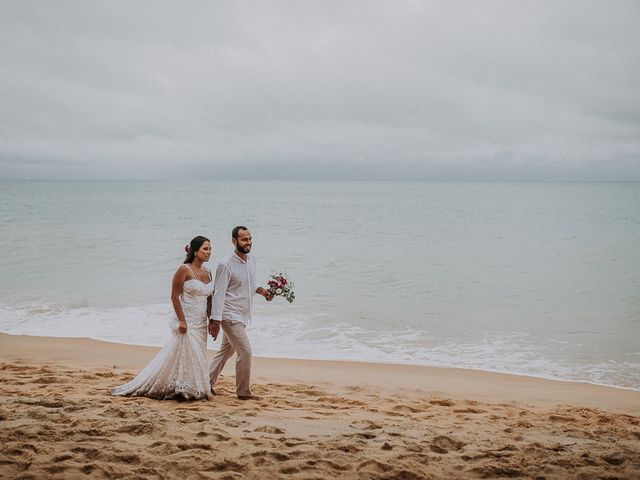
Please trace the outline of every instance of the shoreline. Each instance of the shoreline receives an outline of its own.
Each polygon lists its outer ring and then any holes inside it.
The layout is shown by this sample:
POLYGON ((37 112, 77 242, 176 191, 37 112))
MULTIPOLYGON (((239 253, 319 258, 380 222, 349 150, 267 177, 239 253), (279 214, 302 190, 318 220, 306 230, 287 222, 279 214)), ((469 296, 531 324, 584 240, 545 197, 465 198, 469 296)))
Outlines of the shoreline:
MULTIPOLYGON (((640 393, 640 388, 627 387, 621 386, 598 383, 585 380, 574 380, 521 373, 517 373, 505 371, 476 368, 439 365, 432 365, 416 363, 399 363, 391 361, 358 360, 346 359, 336 359, 332 360, 313 358, 284 357, 274 356, 266 356, 262 355, 257 358, 261 358, 288 361, 338 362, 345 363, 360 363, 372 365, 387 365, 399 367, 414 367, 430 369, 453 370, 457 370, 471 374, 476 373, 480 374, 484 373, 517 377, 521 377, 536 380, 540 380, 581 385, 587 385, 614 389, 640 393)), ((136 344, 123 344, 133 346, 144 346, 136 344)), ((216 349, 208 349, 208 351, 216 352, 216 349)), ((120 343, 118 342, 110 342, 104 341, 107 343, 120 343)))
MULTIPOLYGON (((437 367, 391 363, 377 363, 368 361, 295 359, 275 357, 254 357, 253 382, 267 381, 294 382, 316 382, 341 388, 350 388, 357 384, 387 392, 398 390, 405 391, 413 397, 422 393, 444 393, 461 398, 466 395, 486 401, 507 400, 545 407, 557 404, 573 404, 593 408, 601 408, 640 416, 640 391, 628 388, 499 372, 452 367, 437 367), (353 382, 352 378, 367 378, 366 382, 353 382)), ((82 366, 96 368, 112 368, 136 374, 162 347, 143 346, 96 340, 84 337, 43 337, 0 333, 0 361, 44 362, 67 366, 77 367, 79 362, 78 354, 89 353, 93 355, 82 358, 82 366), (18 342, 19 346, 15 345, 12 339, 18 342)), ((225 365, 224 374, 233 376, 233 361, 225 365)), ((210 360, 216 350, 208 349, 207 353, 210 360)))
MULTIPOLYGON (((338 362, 351 363, 362 363, 376 365, 386 365, 419 367, 437 369, 449 369, 473 372, 506 375, 535 379, 589 385, 616 389, 634 392, 640 392, 640 387, 632 387, 602 383, 588 380, 570 379, 562 378, 550 375, 538 375, 528 373, 470 367, 465 367, 446 365, 435 365, 409 362, 405 363, 391 360, 389 361, 364 359, 362 360, 346 358, 338 359, 334 359, 294 357, 284 357, 276 355, 260 355, 258 358, 272 359, 285 361, 289 360, 296 361, 338 362)), ((46 336, 35 334, 17 334, 0 331, 0 335, 21 336, 39 338, 76 339, 83 339, 117 345, 146 348, 155 348, 159 349, 163 345, 153 344, 135 343, 83 336, 74 337, 60 336, 46 336)), ((211 352, 217 351, 209 346, 206 351, 211 352)))

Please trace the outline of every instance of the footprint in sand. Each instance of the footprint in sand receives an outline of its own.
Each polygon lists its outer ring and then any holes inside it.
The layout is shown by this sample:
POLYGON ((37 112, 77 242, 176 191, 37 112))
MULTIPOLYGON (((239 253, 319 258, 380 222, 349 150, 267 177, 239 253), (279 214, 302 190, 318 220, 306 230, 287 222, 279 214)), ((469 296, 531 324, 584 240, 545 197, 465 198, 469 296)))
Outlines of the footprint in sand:
POLYGON ((444 406, 448 407, 453 406, 456 404, 450 399, 434 399, 436 400, 431 400, 429 403, 432 405, 444 406))
POLYGON ((346 443, 348 444, 335 445, 332 447, 334 450, 338 450, 346 453, 353 454, 360 452, 363 448, 360 448, 354 444, 350 443, 346 443))
POLYGON ((225 425, 233 428, 237 428, 244 424, 248 423, 247 422, 243 420, 233 419, 226 419, 221 422, 225 425))
POLYGON ((397 405, 392 408, 393 412, 386 412, 388 413, 400 415, 407 414, 417 413, 421 411, 422 410, 406 405, 397 405))
POLYGON ((42 376, 38 378, 33 380, 32 383, 37 384, 59 384, 66 383, 68 382, 64 379, 60 377, 52 376, 42 376))
POLYGON ((457 451, 462 449, 466 444, 462 442, 458 441, 446 436, 439 436, 434 439, 430 445, 431 451, 441 454, 445 454, 452 450, 457 451))
POLYGON ((319 415, 326 416, 330 416, 335 415, 335 412, 331 411, 315 410, 311 410, 312 413, 319 415))
POLYGON ((500 448, 492 449, 486 449, 480 450, 480 454, 474 456, 464 455, 461 458, 465 461, 470 461, 491 458, 495 459, 506 458, 513 456, 515 452, 519 450, 515 445, 508 444, 500 448))
POLYGON ((306 444, 306 440, 296 437, 291 437, 293 438, 283 439, 281 440, 283 441, 285 446, 289 447, 293 447, 301 445, 306 444))
POLYGON ((70 422, 67 424, 76 429, 85 428, 89 429, 92 428, 102 429, 109 426, 109 423, 105 421, 90 419, 81 418, 70 422))
POLYGON ((470 470, 473 472, 480 474, 480 476, 484 478, 507 477, 521 477, 525 476, 525 472, 521 470, 516 468, 496 466, 497 465, 483 465, 485 466, 476 467, 470 470))
POLYGON ((315 468, 324 466, 337 471, 346 471, 351 469, 350 465, 329 460, 307 460, 306 464, 315 468))
POLYGON ((95 464, 86 464, 82 466, 80 470, 85 474, 88 475, 98 468, 95 464))
POLYGON ((316 398, 316 402, 328 404, 328 408, 338 408, 347 409, 351 406, 359 406, 363 407, 368 406, 362 402, 357 400, 353 400, 342 397, 326 396, 316 398))
POLYGON ((85 409, 89 408, 83 405, 72 403, 71 405, 67 405, 63 407, 64 411, 68 413, 71 413, 83 410, 87 410, 85 409))
POLYGON ((286 431, 282 429, 277 427, 271 426, 262 426, 255 429, 253 430, 256 432, 268 433, 273 434, 284 434, 286 431))
POLYGON ((138 414, 134 411, 128 411, 128 410, 116 407, 111 407, 98 414, 105 417, 114 418, 137 418, 138 414))
POLYGON ((369 432, 364 431, 362 432, 352 434, 348 434, 342 435, 349 438, 356 438, 360 439, 369 440, 377 438, 377 434, 369 432))
POLYGON ((76 453, 81 453, 84 455, 86 459, 90 460, 94 460, 100 458, 101 454, 100 451, 94 448, 82 447, 76 447, 72 449, 71 448, 71 452, 76 453))
POLYGON ((145 435, 150 433, 154 431, 155 429, 154 425, 149 423, 133 423, 135 424, 130 424, 119 427, 114 431, 120 433, 127 433, 133 435, 145 435))
POLYGON ((577 419, 573 417, 568 415, 556 414, 551 414, 549 417, 550 420, 556 422, 573 422, 577 419))
POLYGON ((49 473, 52 474, 62 473, 63 471, 67 469, 67 467, 62 465, 55 465, 53 466, 45 467, 44 470, 49 473))
POLYGON ((96 428, 90 428, 86 429, 79 429, 72 431, 72 435, 78 440, 86 440, 86 437, 95 438, 110 437, 114 436, 112 432, 105 432, 104 430, 96 428))
POLYGON ((223 441, 227 441, 231 440, 231 437, 221 433, 214 433, 210 435, 212 436, 212 438, 217 442, 223 441))
POLYGON ((154 455, 170 455, 176 453, 180 451, 175 445, 169 442, 163 441, 158 441, 151 444, 148 448, 149 450, 153 450, 154 455))
POLYGON ((279 472, 283 474, 288 475, 294 474, 300 472, 300 468, 295 466, 288 466, 280 469, 279 472))
POLYGON ((28 366, 21 366, 13 364, 3 363, 1 364, 0 365, 0 370, 11 370, 17 372, 25 372, 34 370, 34 367, 28 366))
POLYGON ((217 442, 228 441, 232 438, 228 436, 220 433, 215 432, 211 433, 208 433, 204 431, 201 431, 196 434, 197 437, 205 438, 203 437, 210 437, 213 441, 217 442))
POLYGON ((139 464, 140 462, 140 458, 138 455, 134 454, 117 454, 112 457, 112 459, 114 459, 119 462, 131 465, 132 464, 139 464))
POLYGON ((21 447, 16 447, 10 448, 4 451, 5 454, 8 455, 20 457, 29 459, 29 458, 33 458, 35 452, 29 451, 28 451, 20 446, 21 447))
POLYGON ((35 373, 54 373, 53 370, 49 369, 45 367, 40 367, 42 368, 37 368, 35 369, 35 373))
POLYGON ((623 464, 626 460, 626 459, 622 454, 618 453, 609 453, 611 454, 606 454, 601 457, 606 462, 611 465, 618 466, 623 464))
POLYGON ((370 459, 359 464, 357 468, 358 471, 363 470, 371 472, 379 473, 383 474, 393 469, 393 466, 386 463, 383 463, 373 459, 370 459))
POLYGON ((468 407, 466 408, 458 409, 454 409, 453 412, 456 413, 468 413, 477 414, 486 413, 486 410, 485 410, 478 408, 468 407))
POLYGON ((214 462, 204 469, 200 471, 200 474, 204 474, 206 476, 206 472, 226 472, 224 477, 215 476, 215 478, 223 478, 227 479, 238 478, 245 478, 239 473, 247 468, 247 464, 239 463, 228 459, 223 461, 214 462))
POLYGON ((212 450, 212 445, 208 444, 200 443, 180 443, 176 445, 182 451, 195 449, 208 450, 208 451, 212 450))
POLYGON ((26 415, 28 418, 37 420, 41 420, 48 421, 50 417, 46 412, 37 410, 27 410, 26 415))
POLYGON ((36 446, 32 444, 28 443, 24 444, 18 445, 20 446, 18 447, 24 450, 24 451, 29 450, 33 451, 36 455, 38 452, 38 450, 36 446))
POLYGON ((351 428, 362 430, 370 430, 381 429, 382 427, 374 422, 370 420, 359 420, 352 422, 350 425, 351 428))
POLYGON ((301 388, 296 388, 294 392, 310 396, 319 397, 326 395, 326 392, 324 392, 314 388, 310 388, 306 386, 302 386, 301 388))
POLYGON ((53 457, 52 460, 55 464, 56 463, 62 462, 73 458, 73 455, 69 454, 63 454, 53 457))
POLYGON ((30 405, 46 407, 47 408, 59 408, 63 407, 63 403, 60 399, 40 398, 33 399, 27 398, 17 399, 17 402, 30 405))

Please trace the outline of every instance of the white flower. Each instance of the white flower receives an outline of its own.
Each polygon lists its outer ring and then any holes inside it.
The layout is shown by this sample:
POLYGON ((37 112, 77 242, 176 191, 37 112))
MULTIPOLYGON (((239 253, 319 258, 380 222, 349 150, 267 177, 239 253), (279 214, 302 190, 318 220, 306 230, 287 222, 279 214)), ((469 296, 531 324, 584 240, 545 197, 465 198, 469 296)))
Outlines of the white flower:
POLYGON ((277 288, 275 292, 276 294, 277 295, 283 294, 282 293, 282 289, 278 288, 278 290, 277 288))

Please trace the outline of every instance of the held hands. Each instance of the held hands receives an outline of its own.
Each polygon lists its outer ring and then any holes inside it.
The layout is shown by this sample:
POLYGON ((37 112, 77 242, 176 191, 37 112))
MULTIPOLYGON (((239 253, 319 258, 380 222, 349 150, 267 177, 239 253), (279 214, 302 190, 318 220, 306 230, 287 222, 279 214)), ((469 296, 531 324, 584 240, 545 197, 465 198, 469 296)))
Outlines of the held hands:
POLYGON ((179 329, 180 333, 184 333, 183 334, 187 332, 187 324, 184 320, 180 320, 179 323, 179 329))
POLYGON ((208 331, 209 333, 212 337, 214 341, 216 340, 218 335, 220 331, 220 328, 221 322, 217 321, 210 320, 208 326, 208 331))

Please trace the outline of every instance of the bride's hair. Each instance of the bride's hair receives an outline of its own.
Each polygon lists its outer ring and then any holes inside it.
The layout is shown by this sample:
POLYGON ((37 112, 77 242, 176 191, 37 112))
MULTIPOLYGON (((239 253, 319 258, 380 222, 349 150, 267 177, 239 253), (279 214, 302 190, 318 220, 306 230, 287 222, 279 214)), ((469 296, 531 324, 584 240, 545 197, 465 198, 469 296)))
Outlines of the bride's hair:
POLYGON ((187 252, 186 258, 183 263, 188 264, 192 263, 195 258, 196 252, 200 249, 204 242, 210 241, 209 239, 203 236, 196 236, 190 241, 189 248, 187 252))

